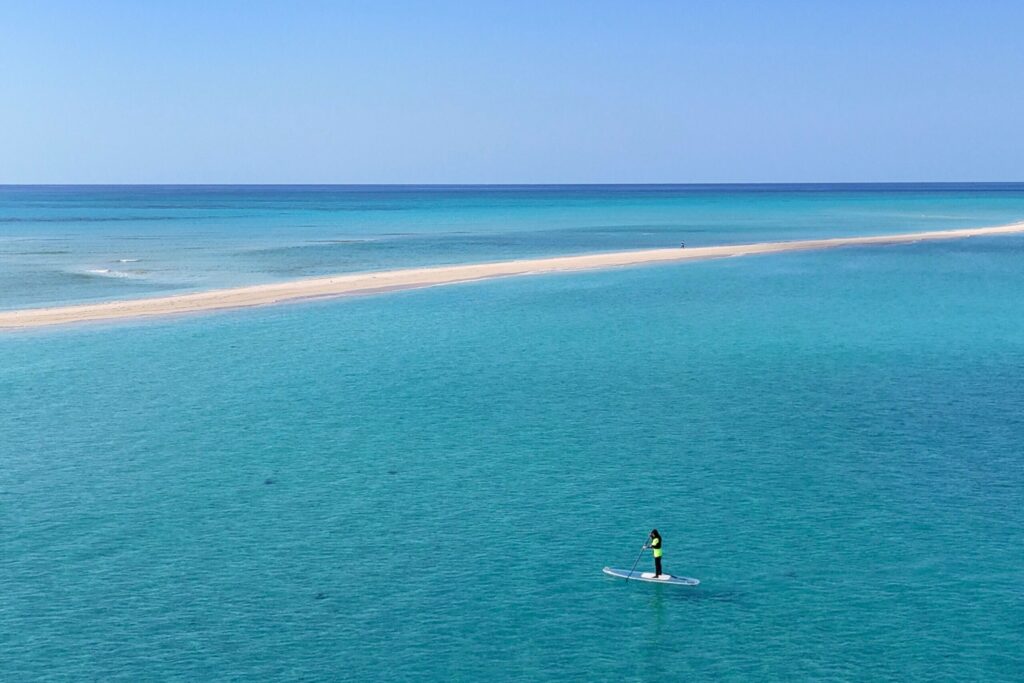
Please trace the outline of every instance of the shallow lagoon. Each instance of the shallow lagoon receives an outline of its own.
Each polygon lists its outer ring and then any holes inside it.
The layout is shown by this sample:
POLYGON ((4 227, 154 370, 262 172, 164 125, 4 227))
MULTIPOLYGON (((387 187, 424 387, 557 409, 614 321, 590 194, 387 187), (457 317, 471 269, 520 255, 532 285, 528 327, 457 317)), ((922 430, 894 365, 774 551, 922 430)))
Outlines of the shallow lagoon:
POLYGON ((243 678, 667 680, 682 678, 941 678, 1014 680, 1023 672, 1024 476, 1019 446, 1023 439, 1024 239, 994 239, 760 257, 486 283, 164 321, 29 332, 0 336, 1 521, 5 532, 0 581, 4 679, 243 678), (628 584, 602 576, 602 566, 630 564, 649 527, 665 535, 666 568, 702 579, 697 589, 628 584))

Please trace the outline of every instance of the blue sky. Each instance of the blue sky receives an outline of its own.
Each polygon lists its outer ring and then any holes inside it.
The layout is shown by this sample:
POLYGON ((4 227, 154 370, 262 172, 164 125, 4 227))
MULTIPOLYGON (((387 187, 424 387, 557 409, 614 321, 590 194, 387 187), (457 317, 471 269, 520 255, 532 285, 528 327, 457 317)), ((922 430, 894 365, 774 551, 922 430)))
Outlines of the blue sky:
POLYGON ((1024 2, 812 2, 421 2, 55 2, 7 0, 0 4, 0 183, 275 183, 728 182, 1024 180, 1024 2))

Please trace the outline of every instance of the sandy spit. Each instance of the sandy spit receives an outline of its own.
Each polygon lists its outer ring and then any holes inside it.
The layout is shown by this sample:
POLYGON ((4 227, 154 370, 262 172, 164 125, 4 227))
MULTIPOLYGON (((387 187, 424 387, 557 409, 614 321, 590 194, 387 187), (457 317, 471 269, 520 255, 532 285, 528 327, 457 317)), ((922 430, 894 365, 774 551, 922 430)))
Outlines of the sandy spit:
POLYGON ((427 287, 501 277, 579 271, 703 259, 856 246, 897 244, 931 240, 943 240, 1024 233, 1024 221, 1004 226, 870 236, 703 247, 644 250, 498 262, 350 274, 151 298, 45 308, 36 308, 0 311, 0 329, 19 329, 97 321, 106 321, 224 310, 284 303, 317 298, 334 297, 427 287))

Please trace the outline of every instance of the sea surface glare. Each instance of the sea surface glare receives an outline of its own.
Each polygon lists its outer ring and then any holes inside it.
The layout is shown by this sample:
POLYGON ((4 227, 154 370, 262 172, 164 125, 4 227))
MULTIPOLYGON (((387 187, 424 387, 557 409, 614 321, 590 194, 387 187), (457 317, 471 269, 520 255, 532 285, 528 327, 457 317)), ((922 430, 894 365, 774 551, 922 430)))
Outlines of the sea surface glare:
MULTIPOLYGON (((928 680, 1020 681, 1024 671, 1024 236, 842 249, 514 279, 214 314, 0 333, 0 681, 277 680, 421 681, 928 680), (629 567, 652 526, 664 536, 666 571, 701 579, 696 589, 625 582, 602 575, 604 565, 629 567)), ((0 306, 8 308, 144 295, 341 271, 657 246, 710 244, 992 225, 1024 219, 1024 185, 734 188, 0 188, 0 306), (84 274, 102 268, 147 271, 124 277, 84 274)))

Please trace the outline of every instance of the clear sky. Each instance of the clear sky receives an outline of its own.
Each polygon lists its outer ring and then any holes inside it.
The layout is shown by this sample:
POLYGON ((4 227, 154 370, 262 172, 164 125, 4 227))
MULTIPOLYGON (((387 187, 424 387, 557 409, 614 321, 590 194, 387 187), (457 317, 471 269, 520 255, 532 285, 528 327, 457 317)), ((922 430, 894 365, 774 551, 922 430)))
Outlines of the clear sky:
POLYGON ((3 0, 0 4, 0 183, 305 183, 706 182, 1024 180, 1024 1, 920 1, 776 0, 677 2, 526 1, 492 2, 204 2, 3 0))

